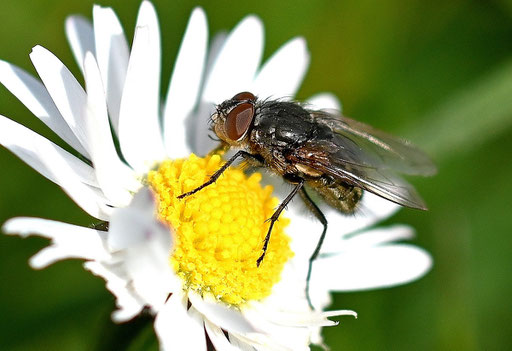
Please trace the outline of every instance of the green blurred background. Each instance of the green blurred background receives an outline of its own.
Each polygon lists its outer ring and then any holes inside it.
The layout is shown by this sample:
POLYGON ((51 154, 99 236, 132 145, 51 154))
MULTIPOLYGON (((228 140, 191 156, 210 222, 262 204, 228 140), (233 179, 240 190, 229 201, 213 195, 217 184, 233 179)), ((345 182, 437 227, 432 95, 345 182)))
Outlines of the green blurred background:
MULTIPOLYGON (((431 252, 435 261, 434 269, 424 278, 407 286, 368 292, 337 294, 334 299, 336 308, 351 308, 359 313, 359 319, 343 318, 341 325, 325 331, 326 342, 334 350, 392 349, 397 350, 499 350, 512 348, 512 280, 510 276, 512 248, 511 232, 512 164, 510 159, 512 145, 512 1, 407 0, 369 1, 269 1, 249 2, 165 1, 155 1, 161 23, 163 40, 163 87, 167 86, 174 58, 191 9, 198 4, 206 9, 211 33, 232 28, 245 14, 254 13, 262 18, 266 31, 265 58, 293 36, 302 35, 307 39, 312 56, 310 69, 298 96, 300 100, 320 91, 332 91, 341 98, 346 114, 386 130, 409 138, 430 153, 440 168, 435 178, 412 180, 431 208, 427 213, 404 209, 385 223, 409 223, 417 229, 416 243, 431 252)), ((43 239, 0 236, 0 350, 95 350, 103 336, 124 331, 107 321, 115 303, 101 280, 84 271, 78 261, 61 262, 40 272, 28 268, 27 259, 47 243, 43 239)), ((56 54, 79 76, 64 35, 63 24, 66 16, 77 12, 91 18, 93 2, 56 0, 34 1, 2 0, 0 16, 0 58, 34 72, 27 55, 35 44, 41 44, 56 54)), ((93 222, 56 187, 2 148, 0 154, 0 222, 18 215, 38 216, 86 225, 93 222)), ((7 90, 0 86, 0 113, 16 120, 45 135, 51 135, 7 90)), ((114 7, 131 39, 139 1, 100 1, 101 5, 114 7)), ((155 345, 148 330, 137 345, 155 345)))

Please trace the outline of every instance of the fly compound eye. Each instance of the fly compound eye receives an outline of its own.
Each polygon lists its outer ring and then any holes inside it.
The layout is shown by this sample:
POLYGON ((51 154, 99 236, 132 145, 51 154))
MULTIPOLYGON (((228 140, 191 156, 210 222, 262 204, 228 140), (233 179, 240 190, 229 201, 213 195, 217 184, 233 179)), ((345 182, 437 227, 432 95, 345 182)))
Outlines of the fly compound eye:
POLYGON ((248 92, 243 92, 236 94, 232 99, 232 100, 243 101, 255 101, 256 99, 254 95, 252 93, 248 92))
POLYGON ((254 105, 251 103, 241 103, 228 113, 224 124, 226 132, 227 137, 232 140, 237 141, 245 135, 249 128, 252 122, 254 115, 254 105))

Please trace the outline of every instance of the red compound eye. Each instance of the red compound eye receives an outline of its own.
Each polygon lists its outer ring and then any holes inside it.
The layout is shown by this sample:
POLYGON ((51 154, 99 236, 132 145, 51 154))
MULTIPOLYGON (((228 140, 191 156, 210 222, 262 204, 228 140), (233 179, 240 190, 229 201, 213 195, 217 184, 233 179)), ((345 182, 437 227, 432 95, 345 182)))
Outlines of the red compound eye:
POLYGON ((252 93, 248 92, 243 92, 236 94, 232 99, 232 100, 245 101, 249 100, 250 101, 255 101, 256 99, 254 95, 252 93))
POLYGON ((243 137, 251 125, 254 115, 254 105, 251 103, 241 103, 232 110, 229 113, 226 118, 224 126, 225 126, 226 134, 230 139, 235 141, 243 137))

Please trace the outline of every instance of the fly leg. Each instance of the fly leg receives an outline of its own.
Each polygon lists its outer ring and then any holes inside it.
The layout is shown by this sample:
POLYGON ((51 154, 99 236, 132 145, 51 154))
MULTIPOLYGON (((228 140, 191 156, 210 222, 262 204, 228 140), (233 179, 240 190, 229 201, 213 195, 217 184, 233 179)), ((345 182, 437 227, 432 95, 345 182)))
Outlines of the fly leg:
POLYGON ((278 207, 271 217, 266 221, 270 221, 270 226, 268 230, 267 234, 265 238, 261 256, 257 260, 257 266, 259 267, 265 256, 274 224, 278 219, 280 215, 283 210, 293 198, 299 190, 303 187, 304 179, 300 179, 288 196, 284 200, 278 207))
POLYGON ((214 183, 231 164, 239 157, 250 158, 254 158, 255 156, 243 150, 239 150, 220 168, 210 177, 210 179, 198 187, 186 193, 179 195, 178 200, 191 195, 214 183))
POLYGON ((327 227, 328 223, 325 215, 321 212, 320 208, 316 205, 307 192, 305 188, 300 189, 300 194, 305 203, 321 223, 323 226, 323 230, 316 247, 312 255, 309 260, 309 264, 307 276, 306 281, 306 295, 307 301, 311 309, 314 309, 311 302, 309 292, 309 283, 311 275, 312 269, 312 265, 314 261, 318 256, 324 240, 326 235, 327 227))

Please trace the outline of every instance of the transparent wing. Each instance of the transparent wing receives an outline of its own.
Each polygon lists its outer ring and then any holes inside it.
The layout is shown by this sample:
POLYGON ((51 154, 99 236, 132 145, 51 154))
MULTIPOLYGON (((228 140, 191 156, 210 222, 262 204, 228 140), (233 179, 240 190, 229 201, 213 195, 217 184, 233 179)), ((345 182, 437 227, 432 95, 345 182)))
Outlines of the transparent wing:
POLYGON ((293 150, 287 157, 291 161, 311 168, 323 174, 329 175, 337 179, 361 188, 403 206, 424 210, 427 209, 425 202, 411 185, 402 178, 387 169, 380 169, 370 166, 355 163, 348 163, 338 158, 335 153, 331 153, 325 147, 325 141, 321 140, 310 140, 306 144, 299 148, 293 150))
POLYGON ((332 133, 327 139, 331 142, 330 151, 337 160, 345 162, 349 164, 372 167, 382 171, 388 169, 400 173, 414 175, 431 175, 436 173, 436 167, 427 155, 407 141, 393 136, 362 123, 343 116, 333 111, 309 111, 316 122, 328 126, 332 133))
POLYGON ((332 175, 347 177, 362 188, 384 198, 401 205, 412 208, 427 210, 427 207, 424 201, 411 184, 399 176, 387 170, 377 169, 365 167, 364 168, 355 166, 350 169, 345 169, 333 167, 326 169, 332 175))

